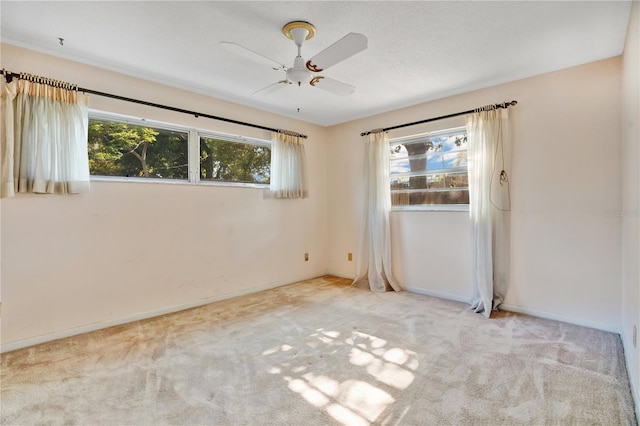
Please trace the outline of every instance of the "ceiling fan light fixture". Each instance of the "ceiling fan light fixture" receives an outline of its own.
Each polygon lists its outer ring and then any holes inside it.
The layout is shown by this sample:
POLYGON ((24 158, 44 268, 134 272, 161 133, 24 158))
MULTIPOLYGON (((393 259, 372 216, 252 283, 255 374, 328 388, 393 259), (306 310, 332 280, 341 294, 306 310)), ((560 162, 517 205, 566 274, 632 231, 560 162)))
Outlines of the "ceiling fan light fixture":
POLYGON ((313 75, 309 71, 304 68, 293 67, 288 69, 286 73, 286 76, 288 80, 299 85, 299 86, 304 83, 305 84, 311 81, 313 75))
POLYGON ((301 56, 297 56, 294 60, 294 66, 286 70, 286 76, 289 81, 296 83, 300 86, 309 82, 312 78, 312 74, 305 68, 305 64, 304 60, 301 56))

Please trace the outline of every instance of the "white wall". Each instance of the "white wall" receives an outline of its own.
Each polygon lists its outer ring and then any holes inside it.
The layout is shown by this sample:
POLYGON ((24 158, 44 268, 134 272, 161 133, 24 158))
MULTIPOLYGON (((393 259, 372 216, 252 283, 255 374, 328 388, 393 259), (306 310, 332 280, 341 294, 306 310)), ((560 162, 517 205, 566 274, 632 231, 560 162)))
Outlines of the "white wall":
MULTIPOLYGON (((27 72, 76 83, 83 87, 273 127, 297 131, 310 135, 305 143, 309 167, 309 198, 302 200, 279 200, 266 198, 264 189, 179 184, 92 182, 92 193, 75 196, 22 195, 2 201, 2 336, 3 350, 198 303, 208 300, 321 275, 327 272, 327 220, 325 128, 100 69, 4 44, 2 48, 2 67, 15 72, 27 72), (304 261, 304 252, 309 252, 309 262, 304 261)), ((95 96, 90 97, 90 108, 248 136, 269 139, 268 132, 95 96)))
POLYGON ((637 405, 640 401, 638 392, 640 384, 640 360, 637 347, 633 346, 633 327, 640 325, 640 276, 639 271, 640 253, 640 132, 640 5, 637 1, 633 3, 622 63, 622 170, 622 204, 620 213, 622 217, 622 335, 632 387, 637 405))
MULTIPOLYGON (((618 331, 620 326, 621 280, 621 219, 604 213, 621 207, 620 171, 620 58, 618 57, 423 104, 333 127, 328 134, 330 169, 329 176, 329 272, 352 278, 355 273, 355 262, 347 262, 346 252, 355 252, 359 230, 363 164, 363 148, 360 132, 466 110, 482 105, 515 99, 520 103, 510 110, 513 136, 511 285, 504 301, 507 308, 605 329, 618 331)), ((435 293, 457 299, 469 299, 472 293, 469 284, 469 231, 468 212, 393 212, 391 216, 393 245, 392 260, 395 275, 406 288, 425 293, 435 293)), ((460 118, 390 132, 390 138, 461 124, 460 118)))

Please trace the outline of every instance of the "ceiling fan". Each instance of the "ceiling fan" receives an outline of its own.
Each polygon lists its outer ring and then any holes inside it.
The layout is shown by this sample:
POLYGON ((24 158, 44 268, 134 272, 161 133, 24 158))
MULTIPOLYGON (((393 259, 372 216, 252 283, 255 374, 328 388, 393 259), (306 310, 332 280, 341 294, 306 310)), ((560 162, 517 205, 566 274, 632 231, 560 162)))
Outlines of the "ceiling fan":
POLYGON ((254 95, 264 95, 292 84, 302 85, 307 83, 314 87, 322 89, 337 95, 348 95, 354 92, 355 87, 346 83, 317 74, 367 48, 367 37, 357 33, 350 33, 317 54, 305 62, 301 52, 304 41, 312 38, 315 34, 315 26, 305 21, 294 21, 285 25, 282 29, 283 34, 294 42, 298 49, 298 53, 294 60, 292 67, 288 67, 276 61, 237 44, 233 42, 221 41, 221 45, 231 51, 247 58, 270 66, 273 70, 285 72, 285 78, 251 94, 254 95))

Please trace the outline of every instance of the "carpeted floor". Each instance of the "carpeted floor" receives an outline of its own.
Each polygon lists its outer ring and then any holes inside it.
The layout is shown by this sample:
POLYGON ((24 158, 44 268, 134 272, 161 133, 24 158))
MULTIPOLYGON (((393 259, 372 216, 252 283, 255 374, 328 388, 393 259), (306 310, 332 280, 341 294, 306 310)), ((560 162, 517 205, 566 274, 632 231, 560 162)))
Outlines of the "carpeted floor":
POLYGON ((349 286, 349 280, 326 276, 177 313, 2 354, 1 424, 157 425, 162 424, 201 425, 478 425, 545 424, 604 425, 635 424, 634 410, 619 335, 522 315, 500 312, 490 320, 468 311, 464 304, 404 292, 377 294, 349 286))

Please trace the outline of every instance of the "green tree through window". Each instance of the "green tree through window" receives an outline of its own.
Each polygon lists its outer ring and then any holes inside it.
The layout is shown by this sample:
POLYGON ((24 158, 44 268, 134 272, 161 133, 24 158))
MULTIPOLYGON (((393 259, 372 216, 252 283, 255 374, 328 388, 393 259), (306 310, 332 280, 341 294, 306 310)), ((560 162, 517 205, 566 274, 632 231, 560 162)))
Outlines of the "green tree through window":
POLYGON ((91 175, 153 178, 188 179, 188 133, 178 131, 91 118, 89 122, 88 137, 88 147, 90 171, 91 175))
POLYGON ((218 181, 248 183, 257 183, 268 184, 270 177, 270 159, 271 155, 270 146, 232 141, 228 141, 211 137, 201 137, 200 142, 200 179, 208 181, 218 181))

